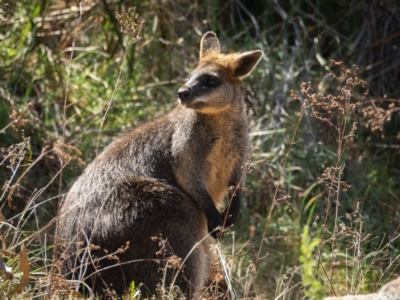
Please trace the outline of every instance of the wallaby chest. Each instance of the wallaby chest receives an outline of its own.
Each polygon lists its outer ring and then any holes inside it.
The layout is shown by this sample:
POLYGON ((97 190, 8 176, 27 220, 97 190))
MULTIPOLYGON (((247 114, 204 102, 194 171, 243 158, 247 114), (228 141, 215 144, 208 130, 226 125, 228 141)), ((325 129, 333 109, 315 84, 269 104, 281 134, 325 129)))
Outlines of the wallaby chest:
POLYGON ((244 111, 239 110, 236 114, 229 113, 225 115, 207 116, 196 113, 192 111, 182 111, 181 118, 182 118, 180 126, 178 126, 173 138, 172 152, 176 162, 176 168, 175 172, 178 180, 184 188, 188 181, 189 171, 196 176, 193 180, 203 182, 214 202, 217 208, 221 208, 225 194, 230 186, 233 174, 239 170, 239 172, 244 163, 248 148, 248 138, 247 117, 244 111), (185 122, 185 126, 181 125, 185 122))
POLYGON ((237 184, 231 182, 234 174, 240 170, 244 163, 248 148, 247 119, 236 118, 217 125, 219 138, 216 138, 207 156, 206 160, 207 170, 205 170, 206 178, 206 184, 210 194, 218 208, 222 206, 225 193, 226 193, 231 184, 237 184))

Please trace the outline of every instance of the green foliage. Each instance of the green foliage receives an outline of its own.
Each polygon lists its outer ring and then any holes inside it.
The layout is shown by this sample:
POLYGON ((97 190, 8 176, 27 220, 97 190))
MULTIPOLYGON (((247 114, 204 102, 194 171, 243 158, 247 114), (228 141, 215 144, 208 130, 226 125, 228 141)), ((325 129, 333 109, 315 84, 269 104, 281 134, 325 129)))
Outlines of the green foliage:
POLYGON ((140 298, 140 291, 136 289, 134 280, 133 282, 132 280, 130 287, 130 293, 128 297, 122 297, 123 300, 139 300, 140 298))
POLYGON ((303 228, 303 234, 302 232, 300 251, 300 255, 299 259, 302 266, 303 274, 303 280, 302 284, 305 288, 305 295, 312 299, 322 299, 326 294, 322 285, 320 281, 316 276, 316 269, 318 265, 318 261, 315 257, 315 251, 321 242, 321 238, 314 238, 310 237, 309 226, 305 225, 303 228))

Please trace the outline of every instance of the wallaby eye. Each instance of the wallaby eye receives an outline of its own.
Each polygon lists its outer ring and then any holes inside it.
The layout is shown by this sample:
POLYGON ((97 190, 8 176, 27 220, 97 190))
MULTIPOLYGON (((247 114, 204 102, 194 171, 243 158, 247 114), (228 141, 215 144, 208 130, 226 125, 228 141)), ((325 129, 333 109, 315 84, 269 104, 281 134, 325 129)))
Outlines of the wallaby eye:
POLYGON ((212 76, 207 76, 204 81, 205 85, 209 87, 216 87, 219 83, 218 79, 216 77, 212 76))
POLYGON ((212 85, 216 83, 216 79, 214 77, 210 77, 207 81, 208 84, 212 85))

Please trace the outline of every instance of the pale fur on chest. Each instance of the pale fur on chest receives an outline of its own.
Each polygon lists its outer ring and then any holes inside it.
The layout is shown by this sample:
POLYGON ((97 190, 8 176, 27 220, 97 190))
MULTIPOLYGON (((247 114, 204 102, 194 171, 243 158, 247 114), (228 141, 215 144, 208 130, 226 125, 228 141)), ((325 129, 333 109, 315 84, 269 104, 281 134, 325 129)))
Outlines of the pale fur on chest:
POLYGON ((224 138, 221 138, 216 144, 211 151, 207 157, 207 169, 206 182, 207 188, 217 208, 220 209, 223 205, 224 196, 228 189, 232 174, 240 158, 237 153, 230 149, 229 144, 224 138))
POLYGON ((224 115, 214 120, 215 131, 219 132, 219 138, 214 145, 206 159, 207 164, 206 183, 207 188, 216 206, 219 210, 223 207, 224 201, 224 196, 230 187, 233 173, 236 171, 238 164, 242 163, 244 157, 247 153, 248 136, 247 135, 247 116, 245 110, 241 106, 231 110, 224 115), (239 140, 244 145, 238 145, 239 140), (241 129, 234 131, 235 127, 241 129))
POLYGON ((232 109, 226 113, 208 117, 203 124, 208 124, 205 128, 200 130, 201 136, 200 141, 194 141, 194 131, 199 131, 192 126, 198 120, 195 112, 184 109, 181 112, 179 125, 185 123, 185 126, 175 126, 175 132, 172 137, 172 155, 178 163, 174 172, 178 182, 184 189, 194 187, 195 181, 188 182, 193 179, 193 170, 197 170, 196 176, 208 191, 216 207, 220 210, 223 206, 224 200, 224 196, 230 186, 233 173, 237 170, 237 166, 243 162, 243 156, 246 156, 246 145, 239 145, 238 142, 247 144, 247 116, 244 110, 240 107, 236 109, 232 109), (208 154, 204 157, 195 153, 197 148, 205 145, 204 149, 198 151, 204 151, 208 154))

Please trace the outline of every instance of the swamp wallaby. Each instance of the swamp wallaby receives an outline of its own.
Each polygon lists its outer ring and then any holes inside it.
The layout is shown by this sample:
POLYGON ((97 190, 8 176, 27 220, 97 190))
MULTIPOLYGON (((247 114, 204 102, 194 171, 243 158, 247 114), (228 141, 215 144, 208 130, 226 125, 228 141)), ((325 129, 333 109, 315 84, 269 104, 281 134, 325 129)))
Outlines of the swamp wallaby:
POLYGON ((196 292, 208 278, 210 261, 209 246, 213 239, 207 236, 209 232, 215 237, 222 226, 229 226, 234 223, 240 207, 240 188, 228 196, 230 203, 223 212, 223 198, 229 187, 240 185, 243 180, 249 147, 247 114, 241 82, 259 62, 263 54, 260 50, 227 54, 220 53, 219 41, 212 31, 202 36, 199 62, 185 84, 178 90, 179 102, 174 109, 165 115, 134 128, 108 146, 86 169, 72 187, 61 206, 57 232, 64 246, 64 271, 77 279, 84 279, 98 292, 104 294, 109 289, 121 295, 129 288, 132 281, 138 286, 142 283, 141 292, 145 295, 156 294, 159 284, 167 287, 174 283, 189 299, 196 297, 196 292), (158 238, 159 243, 154 241, 154 237, 158 238), (165 267, 174 265, 175 269, 165 267))

